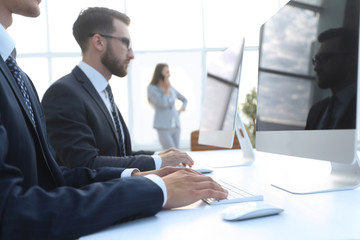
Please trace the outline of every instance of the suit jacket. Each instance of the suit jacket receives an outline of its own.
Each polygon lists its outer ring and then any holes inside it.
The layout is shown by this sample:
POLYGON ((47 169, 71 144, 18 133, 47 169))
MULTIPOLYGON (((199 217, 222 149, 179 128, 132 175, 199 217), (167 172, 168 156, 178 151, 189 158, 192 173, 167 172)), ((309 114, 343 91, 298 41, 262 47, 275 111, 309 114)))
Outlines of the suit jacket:
POLYGON ((72 167, 85 166, 91 168, 96 168, 104 166, 110 167, 138 168, 142 171, 151 170, 155 169, 155 164, 153 159, 150 155, 155 152, 145 151, 133 152, 131 148, 131 140, 129 132, 123 119, 119 111, 118 111, 123 128, 125 139, 126 157, 123 156, 118 143, 115 126, 109 112, 95 88, 87 77, 79 67, 75 67, 71 73, 63 77, 50 86, 43 97, 42 102, 45 114, 48 133, 50 141, 56 152, 58 164, 72 167))
MULTIPOLYGON (((330 99, 331 98, 326 98, 313 105, 310 110, 308 115, 306 124, 305 129, 308 130, 313 130, 318 129, 317 126, 327 107, 329 103, 330 99)), ((336 129, 355 129, 356 125, 356 93, 351 100, 351 101, 345 112, 339 121, 337 126, 336 129)))
POLYGON ((153 125, 154 128, 167 128, 180 127, 180 123, 178 110, 175 107, 175 103, 176 99, 182 100, 182 107, 185 111, 187 103, 187 99, 176 90, 175 88, 171 87, 170 91, 170 95, 165 94, 159 86, 155 85, 148 85, 147 92, 149 100, 155 109, 155 113, 153 125), (174 125, 172 121, 174 121, 174 125))
POLYGON ((33 108, 36 128, 31 122, 23 97, 12 75, 0 56, 0 239, 72 239, 95 232, 116 222, 134 217, 139 217, 153 215, 162 208, 163 198, 161 189, 149 179, 136 177, 121 179, 119 177, 123 169, 117 168, 104 168, 96 170, 85 168, 69 169, 58 166, 54 158, 54 153, 47 139, 45 120, 41 106, 34 88, 29 79, 24 75, 33 108))

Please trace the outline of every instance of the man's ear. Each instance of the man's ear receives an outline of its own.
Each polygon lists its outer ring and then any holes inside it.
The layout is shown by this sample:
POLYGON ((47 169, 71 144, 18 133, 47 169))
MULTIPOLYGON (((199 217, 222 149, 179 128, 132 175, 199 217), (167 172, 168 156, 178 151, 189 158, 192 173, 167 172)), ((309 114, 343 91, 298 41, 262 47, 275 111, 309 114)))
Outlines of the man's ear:
POLYGON ((99 51, 102 51, 105 47, 105 42, 103 38, 98 34, 95 34, 91 39, 90 43, 92 46, 94 48, 99 51))

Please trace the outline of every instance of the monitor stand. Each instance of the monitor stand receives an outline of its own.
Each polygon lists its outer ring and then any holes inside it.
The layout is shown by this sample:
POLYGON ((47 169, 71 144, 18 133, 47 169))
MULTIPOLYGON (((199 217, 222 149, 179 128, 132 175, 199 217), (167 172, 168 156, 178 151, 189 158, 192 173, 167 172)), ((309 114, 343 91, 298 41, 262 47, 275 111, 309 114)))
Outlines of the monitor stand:
POLYGON ((241 158, 219 160, 208 163, 209 166, 212 167, 218 168, 225 167, 231 167, 244 166, 251 165, 255 160, 255 152, 253 148, 249 137, 240 115, 238 111, 237 110, 236 124, 235 128, 236 134, 238 138, 241 149, 242 154, 241 158))
POLYGON ((240 115, 237 111, 236 131, 237 136, 243 153, 243 157, 242 161, 245 162, 242 164, 252 164, 255 160, 255 152, 252 146, 250 139, 248 135, 247 130, 244 125, 240 115), (241 132, 239 129, 240 126, 241 132))
POLYGON ((288 178, 284 179, 279 183, 273 184, 271 185, 275 187, 283 190, 293 194, 310 194, 330 192, 337 191, 349 190, 354 189, 360 186, 360 169, 359 160, 357 154, 356 155, 355 159, 352 164, 347 164, 337 163, 331 162, 331 172, 328 176, 322 177, 318 177, 314 176, 309 178, 305 172, 303 172, 301 180, 300 178, 294 179, 288 178))

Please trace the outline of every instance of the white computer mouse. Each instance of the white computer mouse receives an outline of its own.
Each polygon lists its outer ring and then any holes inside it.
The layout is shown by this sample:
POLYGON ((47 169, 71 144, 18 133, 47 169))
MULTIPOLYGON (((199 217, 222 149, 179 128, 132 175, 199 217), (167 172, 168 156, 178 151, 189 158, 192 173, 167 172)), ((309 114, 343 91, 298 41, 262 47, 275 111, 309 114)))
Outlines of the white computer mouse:
POLYGON ((261 201, 257 201, 259 202, 246 202, 237 204, 227 208, 221 212, 221 215, 224 220, 233 221, 243 220, 248 219, 261 217, 266 216, 273 215, 281 213, 284 209, 275 206, 261 201))

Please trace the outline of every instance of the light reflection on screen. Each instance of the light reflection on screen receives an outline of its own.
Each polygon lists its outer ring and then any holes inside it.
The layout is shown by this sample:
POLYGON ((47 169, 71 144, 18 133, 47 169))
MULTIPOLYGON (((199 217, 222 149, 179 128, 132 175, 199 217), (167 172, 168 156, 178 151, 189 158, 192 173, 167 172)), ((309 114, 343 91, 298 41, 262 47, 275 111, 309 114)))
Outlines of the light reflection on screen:
POLYGON ((233 130, 235 125, 236 109, 237 108, 239 81, 239 69, 241 65, 243 53, 244 41, 242 40, 237 48, 230 48, 209 63, 207 73, 208 71, 202 110, 201 125, 201 130, 233 130))
POLYGON ((262 26, 259 59, 259 69, 257 130, 263 131, 280 130, 298 130, 337 129, 355 129, 356 111, 357 52, 358 39, 352 36, 358 36, 358 20, 352 9, 347 5, 351 1, 324 0, 322 7, 316 7, 290 2, 262 26), (317 37, 324 32, 329 36, 321 40, 317 37), (344 43, 341 39, 347 39, 344 43))

